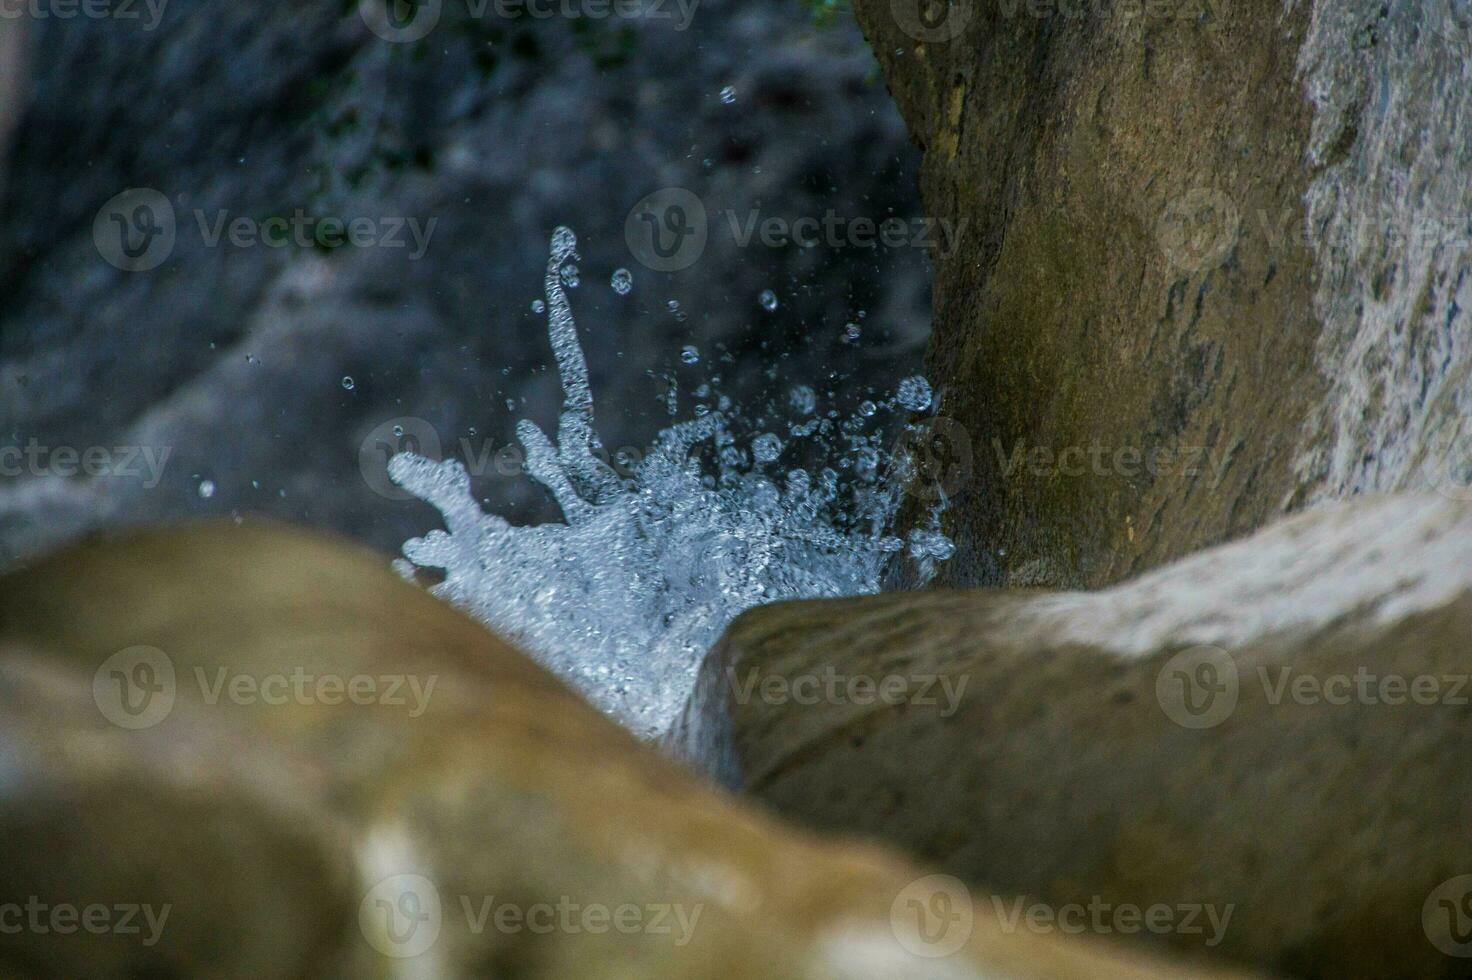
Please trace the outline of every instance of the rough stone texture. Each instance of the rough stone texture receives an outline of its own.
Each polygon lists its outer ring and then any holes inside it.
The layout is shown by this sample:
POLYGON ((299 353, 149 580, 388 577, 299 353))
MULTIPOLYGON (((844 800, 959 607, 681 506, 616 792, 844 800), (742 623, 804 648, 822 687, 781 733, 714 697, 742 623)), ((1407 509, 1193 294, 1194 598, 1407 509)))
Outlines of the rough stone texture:
POLYGON ((981 912, 939 926, 954 955, 922 958, 906 953, 905 902, 924 873, 873 847, 819 842, 718 793, 615 726, 544 671, 466 617, 388 572, 377 554, 315 536, 252 525, 133 535, 62 552, 0 579, 0 730, 5 778, 0 781, 0 855, 7 897, 30 896, 47 905, 131 902, 171 908, 157 942, 144 947, 136 935, 0 930, 0 967, 7 976, 686 978, 1156 978, 1204 975, 1076 937, 1008 929, 981 912), (574 904, 573 927, 542 928, 544 920, 493 919, 477 933, 461 899, 473 908, 574 904), (579 925, 582 909, 637 903, 649 932, 579 925), (691 925, 683 943, 657 931, 645 908, 652 903, 683 908, 691 925), (115 671, 154 690, 123 712, 115 671), (366 690, 357 703, 332 703, 318 679, 337 678, 347 691, 366 690), (422 701, 386 686, 392 676, 419 681, 422 701), (264 678, 300 671, 305 687, 271 687, 264 678), (231 696, 241 677, 261 681, 258 696, 231 696), (142 644, 149 659, 119 662, 115 656, 142 644))
POLYGON ((1459 4, 1355 0, 1041 4, 1000 2, 919 5, 936 15, 923 24, 905 2, 857 0, 855 9, 923 156, 922 189, 927 211, 967 227, 963 248, 937 261, 929 374, 945 390, 932 473, 956 502, 947 524, 961 548, 942 579, 953 584, 1101 586, 1255 528, 1286 510, 1360 491, 1466 484, 1472 468, 1464 434, 1468 416, 1472 150, 1472 28, 1459 4))
MULTIPOLYGON (((1266 968, 1311 977, 1445 977, 1469 975, 1468 960, 1442 954, 1454 926, 1437 896, 1453 903, 1471 894, 1472 866, 1472 774, 1472 688, 1472 504, 1423 495, 1398 495, 1327 506, 1102 592, 937 591, 764 607, 739 617, 706 664, 675 745, 731 785, 808 827, 878 836, 990 890, 1027 896, 1050 905, 1197 903, 1235 910, 1217 952, 1266 968), (877 704, 872 684, 903 692, 877 704)), ((1174 944, 1200 950, 1205 936, 1171 934, 1174 944)))
MULTIPOLYGON (((666 417, 655 372, 679 375, 682 392, 718 371, 732 397, 756 410, 798 381, 822 385, 831 370, 853 375, 836 400, 841 408, 917 369, 928 324, 927 265, 922 249, 738 247, 724 212, 765 217, 917 215, 916 155, 853 20, 817 29, 801 5, 701 1, 683 32, 671 21, 469 16, 509 5, 445 3, 440 24, 420 42, 393 45, 370 32, 354 0, 256 4, 217 0, 171 0, 152 31, 146 3, 126 5, 141 18, 0 21, 3 44, 23 22, 34 55, 0 206, 0 447, 145 447, 172 452, 157 487, 133 476, 92 480, 55 472, 0 475, 0 564, 95 526, 250 511, 346 531, 389 552, 439 521, 425 504, 376 494, 386 483, 378 454, 376 483, 360 475, 360 449, 401 417, 432 424, 445 455, 487 457, 512 441, 517 417, 552 422, 560 398, 542 317, 533 314, 552 228, 568 223, 581 235, 583 284, 572 296, 591 366, 602 434, 609 447, 645 446, 666 417), (194 211, 252 218, 307 216, 437 219, 424 257, 411 262, 408 248, 207 248, 194 211), (707 206, 712 235, 702 259, 684 271, 660 274, 640 266, 624 241, 624 219, 639 198, 666 185, 690 188, 707 206), (179 234, 172 255, 154 271, 125 274, 104 261, 93 241, 93 216, 129 187, 154 187, 175 207, 179 234), (608 280, 619 266, 634 271, 633 294, 617 297, 608 280), (843 325, 867 310, 862 343, 842 343, 843 325), (757 301, 763 288, 775 289, 783 305, 767 315, 757 301), (696 368, 678 361, 686 343, 705 355, 696 368)), ((522 477, 487 471, 476 491, 513 520, 555 517, 549 498, 522 477)))

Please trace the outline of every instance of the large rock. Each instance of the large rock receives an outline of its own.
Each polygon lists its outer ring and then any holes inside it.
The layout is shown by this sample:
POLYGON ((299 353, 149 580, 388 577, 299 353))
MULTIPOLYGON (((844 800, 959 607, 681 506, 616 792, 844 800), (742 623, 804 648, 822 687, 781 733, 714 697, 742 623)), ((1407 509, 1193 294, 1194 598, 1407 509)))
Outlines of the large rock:
MULTIPOLYGON (((954 504, 946 525, 961 549, 942 577, 953 584, 1100 586, 1254 529, 1284 511, 1357 492, 1465 486, 1472 475, 1472 256, 1472 22, 1461 3, 1376 0, 1152 0, 1133 2, 855 0, 855 8, 913 136, 924 148, 922 191, 928 213, 965 229, 961 247, 937 258, 929 376, 944 389, 932 469, 954 504)), ((937 489, 929 479, 916 487, 924 503, 937 489)))
POLYGON ((461 614, 393 575, 372 553, 272 528, 206 527, 185 532, 144 534, 67 551, 0 579, 0 924, 0 973, 33 977, 595 977, 1032 978, 1197 976, 1075 937, 1031 934, 965 908, 969 894, 871 847, 822 843, 720 795, 595 712, 558 681, 461 614))
POLYGON ((1305 977, 1446 977, 1472 974, 1472 771, 1466 763, 1472 750, 1472 504, 1407 494, 1327 507, 1101 592, 945 591, 774 605, 743 614, 708 659, 674 744, 729 784, 810 828, 875 835, 982 886, 1053 910, 1106 908, 1090 925, 1110 934, 1122 931, 1108 911, 1165 905, 1216 913, 1224 928, 1184 929, 1180 915, 1162 920, 1164 940, 1305 977))

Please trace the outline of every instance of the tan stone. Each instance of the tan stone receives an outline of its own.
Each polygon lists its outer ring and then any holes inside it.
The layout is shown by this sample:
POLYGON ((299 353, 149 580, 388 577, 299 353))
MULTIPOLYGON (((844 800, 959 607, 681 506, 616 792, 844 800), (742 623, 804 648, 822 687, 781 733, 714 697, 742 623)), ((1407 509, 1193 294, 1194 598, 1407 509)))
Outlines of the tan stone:
POLYGON ((400 977, 1156 977, 1197 975, 1076 937, 1008 929, 978 906, 975 917, 951 921, 941 940, 967 940, 953 956, 921 959, 906 952, 908 899, 931 899, 921 871, 874 847, 819 841, 722 795, 603 718, 551 676, 470 620, 389 571, 380 556, 316 536, 256 525, 130 534, 49 557, 0 579, 0 851, 6 901, 60 907, 134 902, 169 911, 151 946, 138 934, 76 935, 0 930, 0 973, 31 976, 400 977), (388 686, 393 677, 419 682, 420 697, 388 686), (374 686, 320 687, 330 678, 374 686), (356 689, 358 703, 325 703, 356 689))
POLYGON ((1444 3, 1379 4, 1368 0, 954 0, 856 0, 854 8, 915 141, 925 149, 920 182, 927 216, 961 230, 957 246, 935 250, 934 324, 926 371, 941 394, 934 441, 912 505, 947 495, 946 529, 960 547, 940 576, 945 584, 1098 588, 1256 529, 1288 511, 1363 491, 1417 490, 1472 481, 1472 273, 1465 216, 1472 210, 1472 74, 1467 19, 1444 3))
POLYGON ((1317 978, 1466 976, 1472 944, 1457 946, 1472 896, 1472 731, 1472 503, 1415 495, 1362 500, 1308 512, 1234 544, 1212 549, 1100 593, 937 591, 768 606, 739 617, 704 664, 695 694, 671 741, 726 783, 814 830, 876 835, 983 888, 1057 907, 1101 901, 1112 908, 1186 905, 1232 913, 1220 940, 1171 928, 1159 937, 1185 950, 1206 948, 1256 966, 1317 978))

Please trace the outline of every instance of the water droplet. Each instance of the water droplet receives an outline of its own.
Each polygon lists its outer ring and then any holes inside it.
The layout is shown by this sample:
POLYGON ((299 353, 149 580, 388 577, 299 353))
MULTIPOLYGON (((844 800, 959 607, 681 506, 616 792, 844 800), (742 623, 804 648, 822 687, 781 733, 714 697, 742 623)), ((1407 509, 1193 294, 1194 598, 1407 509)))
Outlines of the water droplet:
POLYGON ((216 490, 216 484, 211 480, 206 479, 199 482, 197 490, 198 494, 201 498, 206 499, 212 498, 216 490))
POLYGON ((779 302, 775 293, 771 289, 766 289, 761 292, 759 299, 761 306, 768 312, 773 312, 778 308, 779 302))
POLYGON ((530 307, 533 313, 540 314, 544 313, 546 309, 546 305, 544 301, 540 299, 532 301, 530 307))
POLYGON ((404 429, 402 425, 395 424, 392 428, 393 435, 396 437, 402 437, 404 433, 404 429))
MULTIPOLYGON (((524 472, 550 491, 563 511, 557 528, 514 526, 493 513, 476 520, 480 506, 464 463, 397 455, 389 465, 396 484, 442 509, 448 527, 405 543, 404 554, 416 567, 443 569, 444 582, 432 588, 503 633, 517 638, 607 712, 640 734, 652 738, 663 732, 685 703, 703 656, 733 617, 753 605, 788 599, 878 592, 886 560, 908 542, 874 532, 892 517, 893 496, 855 477, 878 444, 848 437, 848 470, 840 477, 836 458, 808 478, 789 468, 773 483, 785 446, 769 424, 735 413, 715 378, 707 378, 708 394, 662 432, 641 458, 618 451, 618 470, 596 446, 587 365, 560 286, 576 238, 559 228, 549 257, 548 326, 565 400, 555 442, 528 421, 518 425, 524 472), (717 397, 722 412, 710 411, 709 397, 717 397)), ((934 554, 949 547, 947 539, 915 538, 912 552, 924 556, 921 575, 933 574, 934 554)), ((672 376, 660 387, 669 412, 676 413, 678 389, 672 376)), ((702 362, 730 360, 719 346, 700 353, 702 362)), ((801 410, 819 394, 799 391, 793 406, 801 410)), ((819 429, 837 440, 836 424, 827 421, 819 429)))
POLYGON ((737 94, 733 86, 727 85, 720 91, 720 98, 723 104, 730 105, 735 103, 737 94))
POLYGON ((845 341, 850 343, 855 342, 861 337, 861 329, 858 323, 852 322, 848 322, 845 327, 843 337, 845 341))
POLYGON ((514 399, 508 397, 505 401, 506 408, 510 411, 514 411, 516 407, 516 403, 514 399))
POLYGON ((355 380, 350 376, 344 376, 341 380, 341 385, 344 390, 351 391, 355 389, 355 380))
POLYGON ((876 415, 877 407, 873 401, 865 400, 859 404, 858 409, 859 414, 867 418, 876 415))
POLYGON ((816 394, 813 388, 807 385, 796 385, 789 392, 789 404, 794 411, 803 416, 812 414, 816 405, 816 394))
POLYGON ((688 345, 681 350, 681 359, 683 363, 692 365, 698 363, 700 359, 698 348, 688 345))
POLYGON ((783 444, 780 438, 775 433, 763 433, 754 439, 752 445, 753 458, 759 463, 769 463, 775 461, 782 452, 783 444))
POLYGON ((631 292, 633 285, 633 278, 631 272, 625 268, 619 268, 611 275, 610 284, 613 290, 619 295, 627 295, 631 292))
POLYGON ((900 406, 910 411, 923 411, 929 407, 933 396, 931 387, 926 379, 921 376, 914 376, 903 379, 898 386, 896 396, 897 401, 900 406))
POLYGON ((565 285, 569 288, 577 288, 580 284, 580 272, 579 268, 576 264, 570 263, 561 269, 561 275, 565 285))

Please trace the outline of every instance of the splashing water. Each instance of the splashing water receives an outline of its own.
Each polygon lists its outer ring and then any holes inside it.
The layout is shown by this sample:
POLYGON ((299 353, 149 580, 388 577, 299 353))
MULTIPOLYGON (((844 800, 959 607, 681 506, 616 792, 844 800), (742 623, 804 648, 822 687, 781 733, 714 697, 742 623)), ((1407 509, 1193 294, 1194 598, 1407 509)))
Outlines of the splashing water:
MULTIPOLYGON (((440 510, 447 528, 405 542, 403 572, 417 567, 443 569, 446 578, 432 590, 528 648, 546 666, 568 679, 598 706, 637 733, 650 738, 664 731, 684 704, 702 656, 734 616, 754 605, 785 599, 844 596, 877 592, 885 563, 907 544, 885 532, 898 502, 900 480, 879 481, 879 436, 862 433, 863 420, 823 421, 823 431, 838 432, 847 443, 858 489, 844 493, 836 470, 771 472, 784 443, 768 431, 752 440, 749 454, 738 447, 737 416, 708 409, 663 430, 626 480, 610 464, 593 427, 593 406, 588 371, 564 288, 566 263, 577 256, 574 232, 561 226, 553 233, 545 283, 550 338, 565 394, 555 446, 532 421, 517 423, 530 476, 551 491, 567 522, 517 527, 479 507, 463 463, 400 453, 388 463, 393 481, 440 510)), ((937 530, 938 510, 928 531, 911 531, 907 549, 925 578, 948 553, 949 543, 937 530)), ((918 403, 916 379, 907 379, 904 404, 918 403)), ((816 430, 812 422, 789 433, 804 436, 816 430)))

